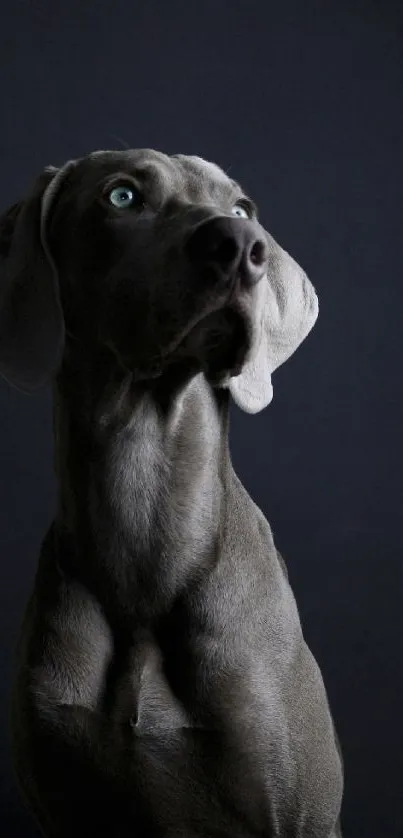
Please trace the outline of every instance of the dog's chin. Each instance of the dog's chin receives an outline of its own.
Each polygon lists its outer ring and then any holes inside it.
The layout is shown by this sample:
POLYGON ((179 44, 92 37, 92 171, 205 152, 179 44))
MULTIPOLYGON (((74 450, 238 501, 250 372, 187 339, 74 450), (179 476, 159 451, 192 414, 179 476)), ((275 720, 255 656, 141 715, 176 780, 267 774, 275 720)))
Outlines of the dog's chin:
POLYGON ((230 377, 239 375, 247 357, 250 344, 250 331, 246 317, 240 312, 233 308, 227 307, 209 314, 198 322, 189 332, 178 348, 176 358, 182 357, 190 362, 193 360, 204 374, 211 385, 217 387, 227 382, 230 377))
POLYGON ((162 352, 153 358, 141 359, 134 363, 127 357, 120 356, 121 363, 138 381, 153 380, 170 373, 174 369, 179 370, 183 368, 190 375, 202 372, 213 388, 228 383, 229 378, 240 374, 250 349, 253 331, 247 315, 240 307, 227 306, 206 314, 190 327, 169 352, 162 352))

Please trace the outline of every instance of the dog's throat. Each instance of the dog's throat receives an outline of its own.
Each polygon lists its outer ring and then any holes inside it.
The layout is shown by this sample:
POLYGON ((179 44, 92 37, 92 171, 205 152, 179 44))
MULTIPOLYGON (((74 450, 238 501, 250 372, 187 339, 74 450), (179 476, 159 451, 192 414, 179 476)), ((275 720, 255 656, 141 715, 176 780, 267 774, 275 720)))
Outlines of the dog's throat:
POLYGON ((214 560, 222 486, 219 473, 222 456, 222 411, 227 409, 222 391, 215 394, 200 373, 184 382, 173 399, 159 399, 163 389, 157 381, 151 386, 133 387, 128 381, 113 382, 113 376, 99 398, 96 380, 83 382, 72 392, 70 388, 71 377, 61 381, 56 403, 55 417, 60 498, 58 518, 72 545, 71 555, 63 555, 71 570, 95 595, 107 612, 110 620, 130 625, 147 624, 169 609, 181 590, 198 578, 214 560))

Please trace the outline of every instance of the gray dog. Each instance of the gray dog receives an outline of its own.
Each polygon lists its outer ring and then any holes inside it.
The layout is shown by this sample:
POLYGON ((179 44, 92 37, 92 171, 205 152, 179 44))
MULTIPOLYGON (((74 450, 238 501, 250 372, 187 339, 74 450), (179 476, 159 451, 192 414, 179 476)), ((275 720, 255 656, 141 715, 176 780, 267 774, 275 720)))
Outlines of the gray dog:
POLYGON ((143 151, 98 152, 42 174, 27 199, 12 207, 0 220, 0 374, 26 392, 54 379, 56 469, 59 483, 57 514, 45 539, 19 645, 19 663, 13 702, 13 741, 17 775, 26 802, 47 838, 225 838, 332 838, 340 834, 339 817, 343 785, 342 762, 320 670, 305 643, 284 564, 275 547, 269 525, 232 470, 228 439, 229 398, 250 414, 263 409, 272 399, 271 372, 289 357, 312 328, 318 313, 316 293, 304 273, 259 224, 254 204, 222 170, 200 158, 143 151))

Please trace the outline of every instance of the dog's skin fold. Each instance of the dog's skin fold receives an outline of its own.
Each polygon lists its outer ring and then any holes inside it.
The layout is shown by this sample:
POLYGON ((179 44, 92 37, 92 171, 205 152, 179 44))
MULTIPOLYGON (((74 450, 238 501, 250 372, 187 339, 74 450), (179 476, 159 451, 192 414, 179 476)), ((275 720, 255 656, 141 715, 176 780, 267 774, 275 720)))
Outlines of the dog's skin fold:
POLYGON ((339 820, 343 783, 341 758, 320 670, 305 643, 284 564, 275 547, 269 525, 234 473, 229 452, 228 419, 230 397, 246 412, 261 410, 272 398, 271 372, 292 354, 311 329, 318 313, 316 293, 304 273, 259 224, 254 207, 241 188, 217 167, 198 158, 144 151, 100 152, 43 173, 26 200, 11 208, 0 221, 0 372, 12 384, 30 392, 53 378, 55 454, 59 491, 56 516, 45 539, 20 638, 12 724, 16 771, 26 802, 47 838, 102 836, 135 838, 334 838, 341 835, 339 820))

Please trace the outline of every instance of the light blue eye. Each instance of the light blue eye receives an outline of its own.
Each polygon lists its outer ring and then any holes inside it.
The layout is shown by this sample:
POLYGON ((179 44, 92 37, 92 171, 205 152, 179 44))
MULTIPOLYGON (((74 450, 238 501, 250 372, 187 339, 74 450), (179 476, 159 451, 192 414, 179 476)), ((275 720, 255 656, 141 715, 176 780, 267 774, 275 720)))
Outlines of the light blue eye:
POLYGON ((232 214, 237 217, 248 219, 252 216, 245 206, 239 203, 238 203, 233 206, 232 210, 232 214))
POLYGON ((142 202, 141 195, 137 192, 135 188, 131 186, 121 185, 111 190, 108 196, 109 202, 120 209, 130 208, 134 206, 141 206, 142 202))

